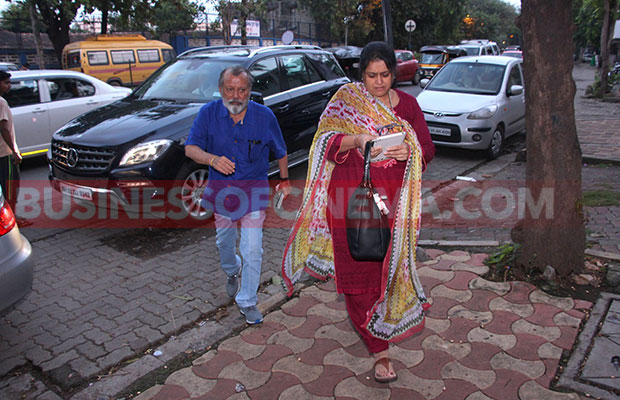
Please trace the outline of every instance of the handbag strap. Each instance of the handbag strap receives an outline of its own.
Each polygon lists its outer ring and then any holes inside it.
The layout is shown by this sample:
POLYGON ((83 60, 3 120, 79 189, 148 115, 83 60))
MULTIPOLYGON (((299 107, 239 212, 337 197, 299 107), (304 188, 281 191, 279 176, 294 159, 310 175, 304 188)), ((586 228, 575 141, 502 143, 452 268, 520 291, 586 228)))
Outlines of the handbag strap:
POLYGON ((364 166, 363 183, 364 187, 368 187, 368 188, 372 187, 370 175, 370 163, 371 155, 370 157, 371 149, 375 143, 372 141, 368 141, 365 143, 364 156, 364 166))

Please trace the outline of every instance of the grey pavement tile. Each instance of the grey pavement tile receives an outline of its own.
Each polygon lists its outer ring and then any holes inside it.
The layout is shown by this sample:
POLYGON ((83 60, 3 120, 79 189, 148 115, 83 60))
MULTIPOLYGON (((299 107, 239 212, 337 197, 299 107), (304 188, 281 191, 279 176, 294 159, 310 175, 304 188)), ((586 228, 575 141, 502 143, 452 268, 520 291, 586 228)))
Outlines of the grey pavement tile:
POLYGON ((39 365, 46 361, 53 359, 53 356, 50 351, 46 350, 39 345, 35 345, 24 352, 24 356, 35 365, 39 365))
POLYGON ((41 369, 44 374, 49 372, 66 364, 72 360, 79 358, 79 354, 74 349, 69 351, 61 354, 45 362, 43 362, 38 365, 41 369))
POLYGON ((126 359, 130 358, 134 356, 133 352, 129 346, 124 346, 109 353, 97 359, 97 364, 101 369, 105 371, 115 366, 120 362, 126 359))

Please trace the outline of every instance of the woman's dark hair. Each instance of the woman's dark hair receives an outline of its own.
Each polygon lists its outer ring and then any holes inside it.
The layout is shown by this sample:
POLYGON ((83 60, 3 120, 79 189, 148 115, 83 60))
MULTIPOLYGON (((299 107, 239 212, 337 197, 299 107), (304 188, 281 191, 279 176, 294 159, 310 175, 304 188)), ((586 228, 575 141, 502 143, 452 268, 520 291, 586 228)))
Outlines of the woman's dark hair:
POLYGON ((397 65, 395 54, 393 48, 384 42, 375 41, 367 44, 362 50, 360 57, 359 68, 360 74, 360 78, 363 78, 363 75, 370 62, 379 60, 384 61, 394 80, 396 76, 396 63, 397 65))

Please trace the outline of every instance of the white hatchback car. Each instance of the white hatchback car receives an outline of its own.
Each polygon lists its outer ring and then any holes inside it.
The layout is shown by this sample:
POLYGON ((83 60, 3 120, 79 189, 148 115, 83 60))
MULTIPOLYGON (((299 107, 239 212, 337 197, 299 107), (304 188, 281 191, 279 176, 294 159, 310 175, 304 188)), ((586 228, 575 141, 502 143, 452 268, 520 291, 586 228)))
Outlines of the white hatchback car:
POLYGON ((423 112, 434 143, 438 145, 485 151, 489 158, 495 158, 500 154, 506 137, 519 132, 525 129, 525 97, 521 59, 503 56, 479 56, 475 57, 460 57, 446 64, 429 82, 426 78, 419 83, 425 89, 418 95, 417 100, 423 112))
POLYGON ((11 107, 15 128, 18 147, 25 158, 45 154, 50 145, 52 134, 64 124, 81 114, 123 98, 132 92, 127 88, 114 87, 95 78, 79 72, 60 70, 29 70, 27 71, 10 71, 11 77, 11 89, 5 97, 11 107))

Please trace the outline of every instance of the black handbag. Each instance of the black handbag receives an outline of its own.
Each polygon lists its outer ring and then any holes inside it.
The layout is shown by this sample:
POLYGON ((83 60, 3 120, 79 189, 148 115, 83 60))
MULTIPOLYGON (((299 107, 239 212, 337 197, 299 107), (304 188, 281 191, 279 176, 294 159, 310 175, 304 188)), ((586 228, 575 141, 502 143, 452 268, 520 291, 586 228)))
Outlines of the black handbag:
POLYGON ((346 216, 346 232, 348 245, 352 258, 358 261, 381 261, 385 258, 391 239, 391 230, 387 216, 379 208, 377 201, 385 207, 373 187, 370 176, 370 149, 374 143, 367 141, 364 152, 364 172, 362 181, 349 199, 346 216))

